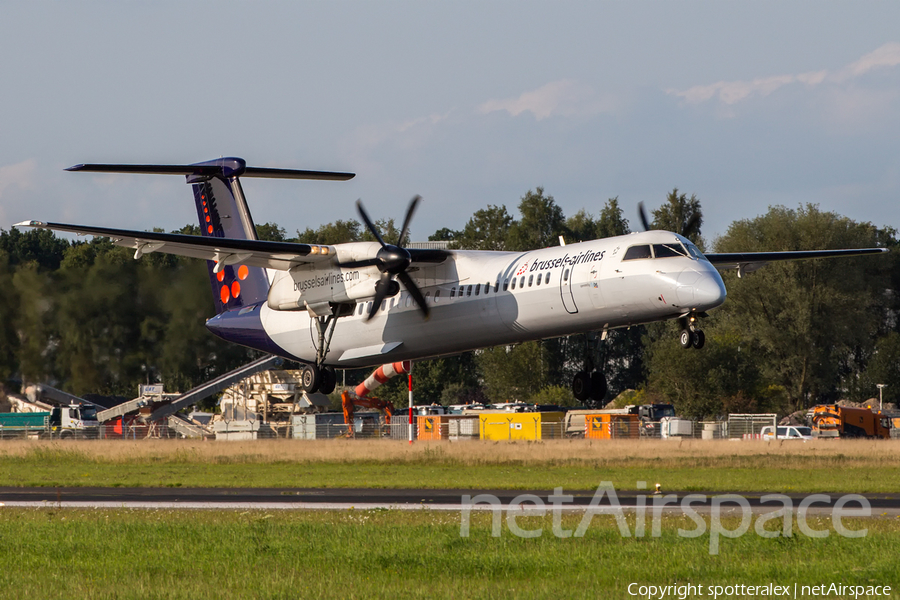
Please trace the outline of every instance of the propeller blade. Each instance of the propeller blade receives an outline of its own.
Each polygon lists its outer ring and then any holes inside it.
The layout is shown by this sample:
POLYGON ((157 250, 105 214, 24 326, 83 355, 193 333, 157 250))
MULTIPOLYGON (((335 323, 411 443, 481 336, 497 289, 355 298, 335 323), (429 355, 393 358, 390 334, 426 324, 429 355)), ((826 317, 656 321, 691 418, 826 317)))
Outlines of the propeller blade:
POLYGON ((356 204, 359 213, 368 229, 382 246, 383 248, 386 244, 379 233, 377 229, 369 217, 364 208, 361 200, 357 200, 356 204))
POLYGON ((685 224, 681 232, 682 236, 687 236, 695 226, 699 226, 701 219, 701 215, 699 212, 695 212, 685 224))
POLYGON ((422 311, 425 319, 429 318, 430 311, 428 307, 425 299, 418 287, 407 273, 406 271, 402 271, 396 275, 406 288, 417 304, 422 311))
POLYGON ((376 294, 373 303, 365 320, 365 322, 369 322, 377 313, 380 309, 382 303, 387 296, 390 287, 389 282, 391 278, 390 274, 384 273, 379 282, 380 285, 376 285, 376 294))
POLYGON ((399 237, 396 242, 396 246, 402 244, 408 232, 409 225, 414 214, 418 203, 421 199, 422 196, 416 195, 410 201, 399 237))
POLYGON ((639 217, 644 230, 644 231, 648 231, 651 229, 643 203, 639 201, 638 206, 639 217))

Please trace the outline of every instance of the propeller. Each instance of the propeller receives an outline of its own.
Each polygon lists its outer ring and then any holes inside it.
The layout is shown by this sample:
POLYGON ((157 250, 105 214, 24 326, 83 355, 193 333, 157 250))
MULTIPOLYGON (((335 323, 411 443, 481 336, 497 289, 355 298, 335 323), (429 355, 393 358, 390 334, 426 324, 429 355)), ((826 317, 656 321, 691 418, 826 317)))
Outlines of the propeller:
MULTIPOLYGON (((701 214, 695 210, 687 222, 682 226, 680 231, 676 232, 686 237, 686 233, 691 231, 701 218, 701 214)), ((642 202, 638 202, 638 211, 640 220, 644 231, 648 231, 652 228, 647 217, 646 211, 642 202)))
MULTIPOLYGON (((386 243, 364 208, 360 199, 356 203, 359 214, 368 229, 380 244, 381 247, 373 258, 340 263, 341 268, 355 268, 376 266, 382 275, 375 285, 375 297, 366 319, 367 322, 375 316, 385 298, 396 295, 400 290, 399 280, 410 294, 427 320, 430 313, 424 297, 418 287, 406 271, 413 261, 412 253, 400 245, 407 235, 412 217, 421 198, 418 194, 411 200, 405 216, 401 231, 395 244, 386 243)), ((428 255, 420 258, 423 262, 442 262, 449 253, 431 251, 428 255)))

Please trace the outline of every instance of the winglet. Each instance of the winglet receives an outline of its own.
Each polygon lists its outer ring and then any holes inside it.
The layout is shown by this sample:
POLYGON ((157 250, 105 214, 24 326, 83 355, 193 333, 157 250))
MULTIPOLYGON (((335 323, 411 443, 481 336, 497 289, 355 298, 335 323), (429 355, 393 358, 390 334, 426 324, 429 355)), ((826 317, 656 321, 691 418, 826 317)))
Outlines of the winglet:
POLYGON ((32 220, 30 221, 25 221, 17 223, 12 226, 19 227, 46 227, 47 224, 40 221, 32 220))

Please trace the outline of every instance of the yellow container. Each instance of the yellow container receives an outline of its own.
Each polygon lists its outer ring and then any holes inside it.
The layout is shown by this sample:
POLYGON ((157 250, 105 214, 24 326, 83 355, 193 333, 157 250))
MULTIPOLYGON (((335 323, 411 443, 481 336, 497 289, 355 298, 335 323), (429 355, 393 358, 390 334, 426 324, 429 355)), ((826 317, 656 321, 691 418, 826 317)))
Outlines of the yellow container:
POLYGON ((593 439, 619 439, 638 438, 640 434, 639 431, 639 419, 637 415, 625 414, 594 414, 592 415, 585 415, 585 437, 593 439))
POLYGON ((480 438, 486 440, 536 440, 557 438, 562 437, 563 418, 564 412, 540 412, 514 413, 503 411, 484 411, 479 415, 480 421, 480 438))

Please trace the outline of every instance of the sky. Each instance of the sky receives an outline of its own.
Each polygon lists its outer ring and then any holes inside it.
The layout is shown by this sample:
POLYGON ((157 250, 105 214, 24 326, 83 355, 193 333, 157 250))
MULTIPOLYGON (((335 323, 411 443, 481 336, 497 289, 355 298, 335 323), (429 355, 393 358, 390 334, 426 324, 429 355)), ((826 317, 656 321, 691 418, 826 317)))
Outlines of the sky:
POLYGON ((462 229, 476 209, 504 204, 513 215, 522 196, 541 185, 569 217, 582 208, 596 216, 608 198, 617 196, 633 228, 638 228, 637 202, 657 208, 674 187, 701 200, 706 239, 726 233, 731 222, 764 214, 772 204, 794 208, 809 202, 859 221, 900 228, 900 2, 698 2, 369 1, 84 1, 76 3, 8 0, 0 22, 0 229, 28 219, 130 229, 177 228, 196 220, 190 191, 180 176, 68 173, 65 167, 88 162, 185 164, 226 156, 242 157, 253 166, 349 171, 358 175, 348 183, 246 179, 242 182, 255 222, 276 222, 290 233, 356 215, 354 204, 359 197, 373 217, 400 221, 412 195, 424 197, 412 225, 412 239, 423 240, 440 228, 462 229))

